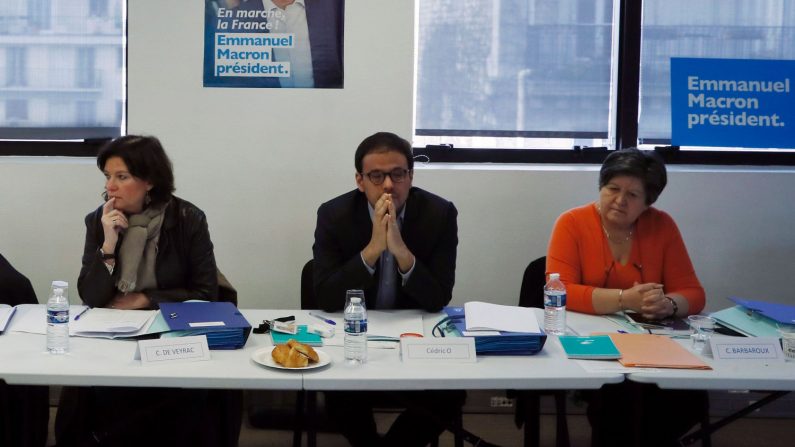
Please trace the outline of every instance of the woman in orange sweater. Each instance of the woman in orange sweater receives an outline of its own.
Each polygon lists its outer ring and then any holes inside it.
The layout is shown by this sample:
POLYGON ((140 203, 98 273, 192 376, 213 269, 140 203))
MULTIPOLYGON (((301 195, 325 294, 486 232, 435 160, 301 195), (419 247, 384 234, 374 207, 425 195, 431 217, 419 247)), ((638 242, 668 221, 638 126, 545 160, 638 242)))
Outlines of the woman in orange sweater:
POLYGON ((666 172, 664 164, 655 154, 629 149, 612 153, 604 162, 599 177, 599 197, 596 202, 567 211, 559 217, 552 232, 547 255, 547 272, 558 272, 567 289, 567 307, 575 311, 594 314, 607 314, 627 310, 638 312, 649 318, 660 319, 676 315, 680 317, 698 313, 705 307, 705 293, 699 282, 676 224, 668 214, 651 207, 666 185, 666 172))
MULTIPOLYGON (((661 319, 698 313, 705 307, 705 293, 696 275, 677 226, 669 215, 652 207, 667 183, 666 165, 652 152, 642 152, 634 148, 614 152, 605 159, 599 174, 599 196, 597 201, 565 212, 559 217, 552 232, 547 255, 547 273, 558 272, 567 289, 567 307, 575 311, 593 314, 606 314, 631 310, 653 319, 661 319)), ((589 401, 588 416, 592 426, 592 446, 634 445, 636 441, 631 423, 634 419, 633 410, 638 401, 653 403, 645 406, 639 432, 642 445, 677 445, 677 440, 699 421, 708 406, 707 394, 702 391, 661 390, 653 385, 626 382, 608 386, 584 396, 589 401)))

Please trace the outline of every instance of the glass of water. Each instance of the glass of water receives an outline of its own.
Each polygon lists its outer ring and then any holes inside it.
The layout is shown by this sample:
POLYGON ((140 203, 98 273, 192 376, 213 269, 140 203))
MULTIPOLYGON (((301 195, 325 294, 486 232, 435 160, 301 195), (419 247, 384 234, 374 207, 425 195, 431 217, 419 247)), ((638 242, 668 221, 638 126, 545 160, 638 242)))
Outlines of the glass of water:
POLYGON ((691 315, 687 317, 691 330, 691 341, 693 351, 700 353, 704 350, 705 346, 710 343, 710 338, 715 329, 716 321, 711 317, 703 315, 691 315))
POLYGON ((781 336, 782 346, 783 351, 786 358, 790 360, 795 360, 795 325, 780 324, 778 327, 778 330, 781 336))

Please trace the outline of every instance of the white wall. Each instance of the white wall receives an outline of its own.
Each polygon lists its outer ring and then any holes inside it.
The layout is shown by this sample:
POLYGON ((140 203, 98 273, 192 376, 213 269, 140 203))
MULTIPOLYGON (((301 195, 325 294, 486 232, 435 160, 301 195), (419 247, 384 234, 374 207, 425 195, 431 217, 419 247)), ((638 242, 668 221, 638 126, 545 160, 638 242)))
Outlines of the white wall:
MULTIPOLYGON (((138 0, 129 2, 129 132, 160 136, 174 163, 178 194, 206 211, 219 265, 238 289, 242 307, 298 308, 300 267, 310 258, 316 209, 320 203, 354 187, 353 151, 361 139, 378 130, 390 130, 410 138, 412 123, 413 45, 413 10, 405 0, 347 0, 345 40, 345 89, 337 90, 206 89, 202 87, 203 1, 190 8, 182 2, 138 0)), ((669 186, 657 204, 676 218, 708 295, 711 310, 727 306, 727 294, 794 302, 786 277, 794 272, 795 235, 790 191, 795 190, 795 171, 767 170, 671 168, 669 186)), ((455 303, 477 298, 515 304, 524 267, 531 259, 544 254, 552 224, 560 212, 596 198, 596 167, 490 166, 419 167, 414 183, 451 199, 459 209, 459 249, 455 303)), ((83 216, 99 205, 103 179, 92 160, 6 158, 0 162, 0 252, 32 280, 41 301, 45 299, 51 279, 66 279, 76 286, 84 235, 83 216)))

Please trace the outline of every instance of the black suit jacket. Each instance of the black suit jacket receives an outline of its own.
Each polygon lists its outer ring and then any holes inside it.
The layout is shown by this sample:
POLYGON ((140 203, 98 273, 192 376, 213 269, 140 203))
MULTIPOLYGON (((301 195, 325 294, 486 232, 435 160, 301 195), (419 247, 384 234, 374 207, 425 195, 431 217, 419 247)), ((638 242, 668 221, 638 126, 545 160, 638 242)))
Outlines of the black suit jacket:
MULTIPOLYGON (((331 312, 341 310, 344 305, 346 289, 363 289, 368 308, 374 308, 380 272, 370 275, 361 258, 360 252, 369 243, 372 232, 372 223, 368 210, 366 196, 358 190, 354 190, 321 205, 317 213, 317 223, 313 248, 314 260, 314 290, 317 307, 331 312)), ((416 258, 414 270, 405 285, 399 285, 396 301, 397 308, 414 308, 437 312, 451 300, 454 283, 457 245, 457 210, 451 202, 414 186, 409 192, 401 232, 402 238, 416 258)), ((400 276, 397 281, 402 284, 400 276)))
POLYGON ((1 254, 0 256, 0 303, 15 306, 19 304, 37 304, 38 301, 33 288, 29 279, 16 270, 1 254))

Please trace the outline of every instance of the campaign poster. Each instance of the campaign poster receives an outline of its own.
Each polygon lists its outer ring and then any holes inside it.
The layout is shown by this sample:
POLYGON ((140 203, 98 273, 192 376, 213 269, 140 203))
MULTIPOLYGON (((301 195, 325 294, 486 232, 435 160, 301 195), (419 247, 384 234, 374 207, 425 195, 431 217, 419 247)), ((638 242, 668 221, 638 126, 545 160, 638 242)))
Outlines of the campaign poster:
POLYGON ((795 61, 788 60, 683 58, 671 58, 671 98, 672 144, 678 146, 732 147, 754 148, 795 148, 795 68, 795 61))
POLYGON ((204 87, 267 88, 343 88, 343 56, 344 0, 205 0, 204 73, 204 87))

